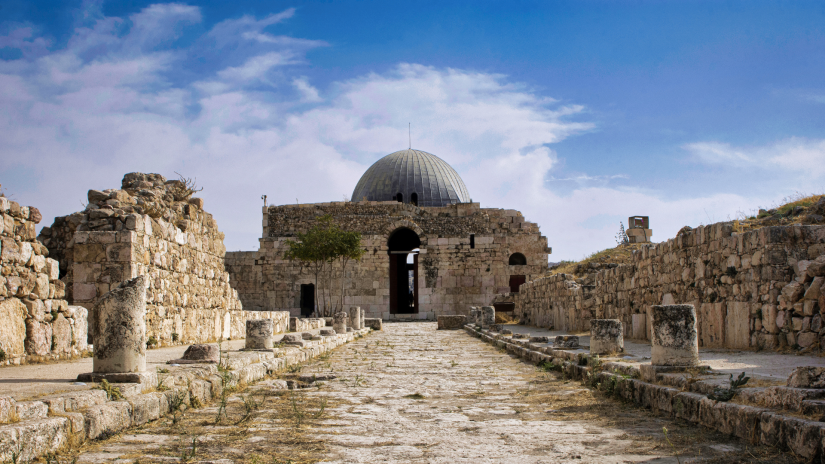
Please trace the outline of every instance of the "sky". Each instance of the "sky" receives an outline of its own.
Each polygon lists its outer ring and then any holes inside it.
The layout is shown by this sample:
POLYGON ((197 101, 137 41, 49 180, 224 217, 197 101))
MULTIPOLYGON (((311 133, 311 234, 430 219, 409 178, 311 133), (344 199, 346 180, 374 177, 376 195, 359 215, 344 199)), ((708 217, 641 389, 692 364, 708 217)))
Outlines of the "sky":
POLYGON ((0 0, 0 183, 7 197, 42 210, 44 227, 56 217, 84 209, 87 189, 118 188, 123 174, 136 171, 197 178, 206 210, 216 217, 228 250, 257 250, 264 193, 270 205, 348 200, 361 174, 382 156, 407 147, 409 123, 413 147, 439 156, 456 169, 481 207, 516 209, 539 226, 553 249, 550 261, 575 260, 614 245, 619 225, 633 215, 649 215, 654 241, 665 241, 686 225, 693 227, 748 215, 798 194, 825 193, 825 2, 707 1, 320 1, 300 2, 244 0, 182 3, 0 0))

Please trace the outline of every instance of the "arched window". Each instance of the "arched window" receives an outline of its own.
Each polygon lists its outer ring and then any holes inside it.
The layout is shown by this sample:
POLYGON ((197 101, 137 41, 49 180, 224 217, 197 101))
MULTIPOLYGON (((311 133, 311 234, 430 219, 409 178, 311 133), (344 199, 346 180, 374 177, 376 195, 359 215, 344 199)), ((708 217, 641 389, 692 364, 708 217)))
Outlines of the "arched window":
POLYGON ((509 265, 526 265, 527 263, 526 257, 521 253, 516 252, 518 253, 513 253, 509 258, 509 265))
POLYGON ((410 197, 410 203, 413 205, 417 206, 417 204, 418 198, 417 193, 412 193, 410 197))
POLYGON ((403 204, 403 194, 399 192, 398 194, 397 192, 396 198, 395 198, 397 202, 402 202, 403 204))

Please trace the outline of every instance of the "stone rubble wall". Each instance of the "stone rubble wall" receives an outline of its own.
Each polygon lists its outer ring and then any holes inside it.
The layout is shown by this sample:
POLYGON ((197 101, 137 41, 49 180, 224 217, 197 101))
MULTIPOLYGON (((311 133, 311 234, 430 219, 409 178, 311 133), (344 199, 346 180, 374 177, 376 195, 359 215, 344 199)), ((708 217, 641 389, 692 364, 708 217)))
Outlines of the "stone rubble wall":
MULTIPOLYGON (((537 225, 526 221, 518 210, 482 209, 477 203, 461 204, 439 207, 422 207, 396 202, 372 202, 366 201, 274 206, 263 208, 263 232, 259 252, 226 252, 226 266, 231 276, 231 282, 247 309, 289 309, 294 317, 300 315, 300 284, 315 284, 315 277, 306 266, 284 259, 288 240, 293 240, 297 232, 307 232, 322 215, 331 215, 335 224, 344 230, 361 232, 365 254, 360 262, 349 263, 344 274, 344 307, 360 306, 370 318, 413 318, 434 320, 437 315, 465 314, 468 307, 486 305, 495 294, 509 291, 509 276, 524 275, 529 279, 542 275, 547 269, 548 240, 541 235, 537 225), (420 239, 418 294, 419 298, 419 314, 389 314, 390 286, 388 240, 390 234, 401 226, 414 230, 420 239), (508 260, 515 251, 524 254, 528 265, 510 266, 508 260), (470 235, 474 234, 474 248, 470 247, 470 235)), ((342 270, 336 263, 330 288, 333 302, 340 301, 342 270)), ((322 283, 319 279, 319 304, 322 283)))
POLYGON ((49 256, 49 250, 35 238, 35 226, 42 219, 38 208, 21 206, 16 202, 0 196, 0 347, 4 354, 0 365, 15 364, 31 361, 65 359, 81 355, 87 351, 87 312, 85 308, 69 306, 65 299, 65 283, 59 279, 59 266, 57 261, 49 256))
MULTIPOLYGON (((8 396, 0 398, 0 462, 12 462, 14 452, 19 462, 29 462, 41 457, 90 440, 102 439, 165 416, 172 412, 173 399, 183 394, 183 403, 188 405, 192 396, 204 405, 221 396, 224 384, 215 364, 195 364, 169 368, 170 372, 159 380, 154 372, 145 384, 115 384, 124 396, 123 400, 109 401, 104 390, 85 390, 52 395, 30 401, 16 401, 8 396), (159 383, 168 389, 162 392, 152 391, 159 383)), ((285 371, 288 367, 302 363, 369 333, 370 328, 359 331, 323 337, 323 340, 314 341, 306 340, 303 348, 285 347, 275 349, 271 352, 234 352, 224 360, 229 378, 226 387, 232 387, 242 383, 251 384, 269 376, 285 371)))
POLYGON ((696 307, 700 346, 709 348, 762 349, 820 349, 825 346, 825 327, 822 322, 825 310, 825 289, 823 285, 825 254, 825 226, 797 225, 766 227, 742 233, 735 233, 733 223, 725 222, 702 227, 680 233, 676 238, 635 251, 632 263, 603 269, 579 279, 563 274, 548 276, 526 283, 516 297, 516 314, 529 324, 574 332, 589 330, 589 319, 620 319, 623 323, 626 338, 649 340, 651 329, 651 306, 658 304, 692 304, 696 307))
POLYGON ((67 297, 72 303, 92 310, 97 300, 120 282, 142 275, 147 275, 147 338, 156 340, 159 346, 187 343, 198 343, 245 336, 245 319, 256 316, 244 312, 236 291, 229 285, 229 275, 224 266, 224 234, 219 231, 215 219, 203 209, 203 200, 181 194, 181 181, 169 181, 157 174, 130 173, 123 178, 122 189, 90 190, 88 194, 89 203, 84 211, 57 218, 52 226, 41 230, 40 238, 58 260, 67 284, 67 297))

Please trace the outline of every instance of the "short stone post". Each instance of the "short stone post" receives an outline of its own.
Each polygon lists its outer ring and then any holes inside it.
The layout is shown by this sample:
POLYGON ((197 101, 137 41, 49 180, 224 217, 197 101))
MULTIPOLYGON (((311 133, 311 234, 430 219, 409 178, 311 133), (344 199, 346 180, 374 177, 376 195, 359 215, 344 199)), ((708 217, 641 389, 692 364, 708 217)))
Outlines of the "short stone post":
POLYGON ((618 353, 623 352, 623 326, 621 320, 609 319, 592 319, 590 322, 590 353, 600 355, 618 353))
POLYGON ((273 338, 274 332, 274 325, 272 319, 260 319, 256 320, 246 320, 246 330, 245 349, 249 350, 264 349, 272 349, 274 342, 273 338))
POLYGON ((651 365, 656 366, 682 366, 686 367, 697 366, 699 362, 698 349, 698 335, 696 327, 696 313, 693 305, 684 304, 680 305, 652 305, 652 330, 653 334, 651 354, 651 365))
POLYGON ((362 328, 361 323, 361 308, 356 306, 350 308, 349 313, 349 324, 354 330, 358 330, 362 328))
POLYGON ((333 328, 337 334, 343 334, 347 332, 347 321, 348 317, 347 313, 343 312, 338 312, 333 315, 333 328))
POLYGON ((146 276, 139 276, 124 283, 101 297, 94 308, 95 317, 92 330, 94 343, 93 373, 98 374, 121 373, 138 373, 146 371, 146 276))
POLYGON ((495 324, 495 311, 494 307, 490 306, 483 306, 481 309, 481 322, 482 328, 488 328, 495 324))

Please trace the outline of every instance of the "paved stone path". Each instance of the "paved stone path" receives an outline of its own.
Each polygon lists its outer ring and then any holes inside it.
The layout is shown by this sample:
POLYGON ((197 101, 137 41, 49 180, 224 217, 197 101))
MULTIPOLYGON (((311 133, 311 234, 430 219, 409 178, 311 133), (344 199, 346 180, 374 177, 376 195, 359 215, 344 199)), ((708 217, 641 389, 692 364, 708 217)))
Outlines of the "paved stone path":
POLYGON ((576 382, 564 380, 556 373, 545 373, 459 331, 436 331, 435 323, 397 323, 339 348, 287 377, 307 374, 334 375, 338 378, 300 390, 279 390, 280 380, 267 380, 236 393, 227 399, 227 414, 217 423, 218 405, 188 411, 177 420, 165 419, 82 449, 77 462, 156 462, 273 463, 326 462, 357 463, 557 463, 568 462, 621 463, 625 462, 676 463, 675 451, 683 463, 712 457, 715 462, 740 462, 727 456, 749 453, 764 456, 766 452, 693 426, 679 424, 593 393, 576 382), (665 441, 661 428, 667 427, 673 447, 665 441))

